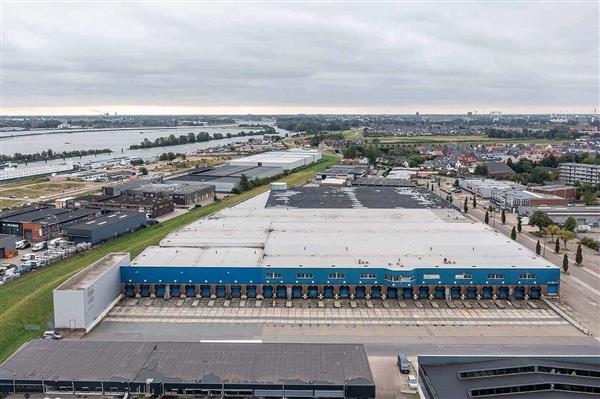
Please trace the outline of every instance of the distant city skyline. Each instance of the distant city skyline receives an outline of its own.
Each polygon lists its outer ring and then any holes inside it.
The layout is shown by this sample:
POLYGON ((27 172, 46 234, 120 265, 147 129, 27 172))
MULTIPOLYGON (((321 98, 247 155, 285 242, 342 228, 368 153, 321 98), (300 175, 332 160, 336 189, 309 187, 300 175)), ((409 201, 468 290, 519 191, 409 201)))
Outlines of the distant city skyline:
POLYGON ((411 114, 464 114, 474 112, 591 114, 599 105, 599 5, 596 1, 561 3, 541 2, 371 3, 142 3, 25 3, 2 1, 2 66, 1 87, 2 115, 99 115, 105 113, 157 115, 166 114, 411 114))

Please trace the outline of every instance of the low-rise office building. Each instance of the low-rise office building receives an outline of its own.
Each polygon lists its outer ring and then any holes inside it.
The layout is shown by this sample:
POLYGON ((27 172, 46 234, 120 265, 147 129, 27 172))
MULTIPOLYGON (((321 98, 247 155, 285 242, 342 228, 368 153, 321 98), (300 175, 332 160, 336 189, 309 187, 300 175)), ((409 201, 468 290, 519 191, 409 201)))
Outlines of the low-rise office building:
POLYGON ((547 194, 533 192, 526 190, 508 189, 510 190, 492 190, 491 197, 491 202, 496 204, 502 209, 516 211, 521 207, 553 206, 558 205, 567 205, 567 199, 558 196, 547 194))
POLYGON ((37 165, 35 166, 24 166, 8 167, 0 169, 0 181, 4 181, 13 180, 37 176, 51 175, 57 173, 63 173, 71 171, 75 168, 73 162, 66 162, 67 163, 37 165))
POLYGON ((524 207, 518 210, 522 216, 529 216, 537 210, 541 210, 549 216, 555 224, 563 225, 568 217, 572 217, 576 220, 577 226, 588 226, 591 228, 600 228, 600 206, 553 206, 551 207, 524 207))
POLYGON ((199 184, 195 185, 187 184, 150 184, 127 190, 126 195, 141 198, 147 198, 166 197, 171 198, 175 205, 186 206, 197 204, 214 198, 215 194, 215 187, 211 185, 205 185, 199 184))
POLYGON ((517 183, 507 181, 503 181, 479 177, 471 177, 467 178, 459 178, 459 187, 483 198, 490 198, 493 190, 525 189, 525 187, 517 183))
POLYGON ((62 235, 68 240, 78 243, 85 242, 95 244, 122 236, 143 228, 146 222, 146 216, 140 212, 128 212, 118 211, 109 213, 91 220, 73 225, 63 228, 62 235))
POLYGON ((96 201, 90 201, 88 206, 101 209, 103 211, 127 211, 144 213, 147 217, 152 218, 159 217, 174 211, 174 206, 173 201, 168 197, 146 198, 137 198, 125 196, 118 196, 96 201))
POLYGON ((543 399, 555 398, 568 399, 585 399, 600 395, 600 356, 418 356, 418 373, 421 390, 425 399, 504 398, 520 398, 543 399))
POLYGON ((587 183, 596 184, 600 184, 600 165, 596 165, 576 163, 563 163, 559 165, 560 171, 560 180, 566 184, 587 183))
POLYGON ((369 170, 369 166, 365 165, 335 165, 317 174, 317 178, 324 180, 328 178, 354 180, 359 177, 363 177, 366 176, 369 170))

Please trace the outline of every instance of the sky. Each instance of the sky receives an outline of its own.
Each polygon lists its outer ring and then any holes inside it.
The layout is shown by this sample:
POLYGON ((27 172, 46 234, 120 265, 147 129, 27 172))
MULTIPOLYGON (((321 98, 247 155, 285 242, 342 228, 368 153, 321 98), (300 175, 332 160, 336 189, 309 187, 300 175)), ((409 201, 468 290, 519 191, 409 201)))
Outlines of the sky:
POLYGON ((507 113, 591 113, 599 105, 599 2, 585 2, 309 2, 132 2, 30 2, 1 0, 1 109, 2 115, 81 114, 239 114, 354 113, 456 113, 501 111, 507 113))

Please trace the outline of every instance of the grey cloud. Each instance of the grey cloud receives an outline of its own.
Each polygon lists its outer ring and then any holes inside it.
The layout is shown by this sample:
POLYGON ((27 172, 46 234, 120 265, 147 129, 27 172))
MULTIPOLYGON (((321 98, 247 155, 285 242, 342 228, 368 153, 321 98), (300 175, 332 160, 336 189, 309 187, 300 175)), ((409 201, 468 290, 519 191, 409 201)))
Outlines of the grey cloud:
POLYGON ((598 3, 487 3, 426 3, 304 4, 240 3, 214 4, 164 3, 81 4, 66 3, 25 5, 14 3, 3 4, 3 100, 5 108, 112 104, 202 106, 220 105, 235 106, 293 106, 389 108, 440 108, 491 107, 567 109, 591 109, 598 104, 598 3))

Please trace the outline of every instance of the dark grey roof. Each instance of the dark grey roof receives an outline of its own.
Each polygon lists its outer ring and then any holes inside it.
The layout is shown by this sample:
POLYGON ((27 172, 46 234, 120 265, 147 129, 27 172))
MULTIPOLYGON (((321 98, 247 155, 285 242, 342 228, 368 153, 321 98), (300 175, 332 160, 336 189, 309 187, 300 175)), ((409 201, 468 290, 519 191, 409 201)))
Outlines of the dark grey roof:
POLYGON ((486 165, 488 170, 488 174, 492 175, 495 174, 511 174, 515 172, 509 167, 509 166, 502 162, 497 162, 493 161, 491 162, 487 162, 486 165))
POLYGON ((257 176, 265 174, 275 174, 282 173, 283 169, 279 167, 261 166, 239 166, 225 165, 212 169, 207 169, 195 170, 186 175, 176 177, 168 180, 171 181, 208 181, 224 177, 234 177, 239 178, 243 174, 251 179, 257 176))
POLYGON ((71 231, 80 230, 94 230, 100 227, 106 227, 124 221, 124 220, 139 219, 141 223, 137 225, 145 223, 145 214, 138 212, 128 212, 118 211, 116 212, 111 212, 105 215, 95 218, 91 220, 71 225, 63 229, 63 232, 67 233, 71 231))
POLYGON ((91 215, 99 211, 96 209, 83 208, 79 209, 53 208, 40 208, 38 209, 33 209, 28 212, 22 213, 2 219, 7 222, 26 223, 52 224, 61 223, 91 215))
POLYGON ((294 188, 283 191, 271 191, 266 207, 307 208, 326 208, 337 209, 368 208, 391 209, 397 208, 404 209, 453 208, 451 204, 423 187, 392 187, 355 186, 342 188, 334 187, 302 187, 294 188))
MULTIPOLYGON (((534 372, 529 373, 487 376, 465 379, 458 378, 459 373, 467 371, 478 371, 502 368, 532 366, 542 366, 600 371, 600 356, 582 358, 570 357, 483 357, 437 356, 419 356, 419 367, 423 377, 420 382, 436 393, 438 399, 461 399, 470 397, 469 392, 474 389, 488 388, 547 383, 560 383, 600 387, 600 378, 584 377, 565 374, 554 374, 534 372)), ((517 399, 560 398, 570 399, 589 398, 589 394, 570 392, 562 392, 546 391, 542 392, 512 393, 508 397, 517 399)), ((485 398, 503 398, 507 395, 490 395, 485 398)))
POLYGON ((413 187, 416 185, 409 180, 403 179, 390 178, 376 177, 359 177, 352 182, 352 185, 357 186, 378 186, 401 187, 413 187))
POLYGON ((33 340, 23 347, 0 367, 0 381, 5 374, 20 380, 105 381, 136 381, 143 382, 152 377, 155 382, 246 383, 275 383, 373 385, 373 380, 365 351, 362 345, 347 344, 211 343, 180 343, 168 342, 154 343, 132 342, 68 341, 33 340))

